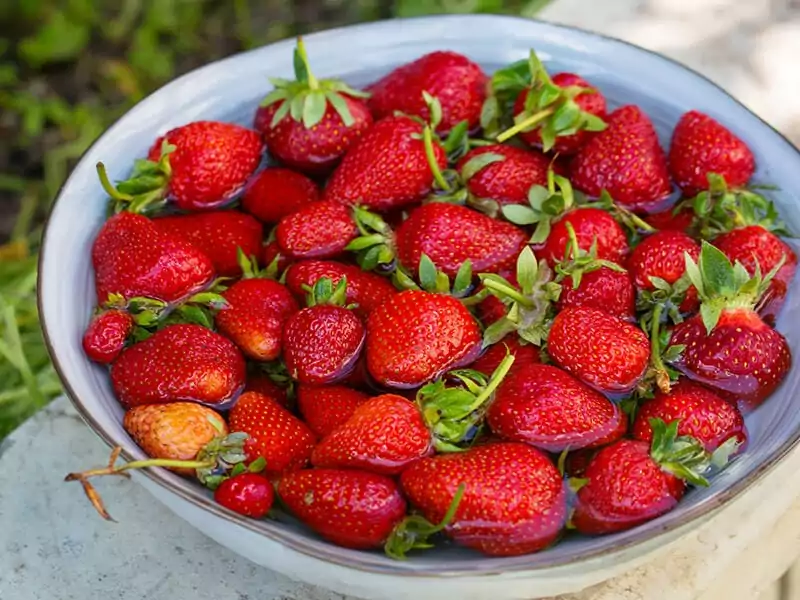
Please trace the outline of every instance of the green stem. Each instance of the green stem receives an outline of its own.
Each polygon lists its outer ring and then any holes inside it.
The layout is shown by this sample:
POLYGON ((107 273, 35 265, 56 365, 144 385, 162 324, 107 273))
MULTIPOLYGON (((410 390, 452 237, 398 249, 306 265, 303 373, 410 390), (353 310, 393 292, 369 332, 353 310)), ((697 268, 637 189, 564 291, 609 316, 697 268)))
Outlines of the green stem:
POLYGON ((518 302, 527 308, 532 308, 535 304, 529 299, 516 290, 509 286, 498 283, 490 279, 487 279, 482 282, 485 287, 500 293, 518 302))
POLYGON ((512 366, 515 360, 515 356, 509 353, 503 360, 494 372, 489 382, 480 394, 475 399, 472 410, 475 410, 488 400, 502 382, 512 366))
POLYGON ((435 181, 443 191, 447 192, 451 191, 451 186, 444 177, 436 159, 433 143, 433 134, 431 129, 429 126, 425 126, 423 133, 423 139, 426 156, 435 181))
POLYGON ((96 166, 97 171, 102 187, 111 198, 121 201, 132 201, 134 197, 128 194, 123 194, 116 189, 110 181, 105 167, 102 162, 98 162, 96 166))
POLYGON ((297 50, 306 70, 308 86, 311 90, 315 90, 319 89, 319 83, 318 81, 311 71, 307 55, 304 43, 302 36, 298 36, 297 43, 297 50))
POLYGON ((502 143, 519 133, 540 122, 545 119, 553 113, 553 107, 542 110, 521 121, 497 136, 497 141, 502 143))
POLYGON ((651 364, 654 371, 658 388, 667 394, 670 389, 670 382, 668 373, 662 359, 660 343, 660 324, 663 311, 663 305, 657 304, 653 310, 650 338, 651 346, 651 364))

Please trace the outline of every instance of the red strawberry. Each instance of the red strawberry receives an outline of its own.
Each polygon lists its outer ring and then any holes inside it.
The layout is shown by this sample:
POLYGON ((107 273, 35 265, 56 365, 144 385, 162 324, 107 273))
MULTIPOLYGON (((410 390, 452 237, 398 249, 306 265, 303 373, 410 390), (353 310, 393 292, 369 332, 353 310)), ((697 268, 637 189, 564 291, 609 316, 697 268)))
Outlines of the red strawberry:
POLYGON ((441 521, 452 504, 460 487, 464 490, 453 519, 444 531, 457 543, 493 556, 521 555, 541 550, 555 541, 564 525, 567 510, 562 479, 557 469, 543 453, 533 447, 517 443, 494 443, 472 448, 464 452, 425 458, 405 470, 401 476, 401 486, 406 496, 428 521, 436 523, 441 521))
POLYGON ((319 191, 316 183, 304 175, 286 168, 278 167, 268 167, 259 173, 249 184, 242 197, 242 209, 265 223, 277 223, 286 216, 310 204, 319 200, 319 191))
POLYGON ((648 442, 652 442, 653 432, 650 420, 655 418, 667 423, 678 420, 678 435, 690 436, 698 440, 708 452, 713 452, 731 440, 737 446, 733 448, 736 452, 743 450, 747 440, 747 434, 743 417, 734 405, 724 400, 711 390, 682 378, 668 393, 656 391, 655 397, 644 404, 638 409, 632 429, 632 437, 648 442))
POLYGON ((108 364, 114 361, 123 349, 134 327, 133 317, 127 311, 114 309, 100 314, 93 318, 83 336, 82 345, 85 353, 91 360, 103 364, 108 364))
POLYGON ((249 462, 254 461, 260 457, 266 461, 266 471, 269 475, 300 469, 306 465, 316 442, 314 435, 305 424, 271 398, 255 392, 245 392, 230 411, 229 424, 232 430, 248 434, 249 437, 245 443, 245 449, 249 462))
POLYGON ((285 408, 289 408, 290 404, 289 397, 289 388, 280 385, 273 380, 267 373, 261 372, 248 373, 244 392, 256 392, 273 400, 285 408))
POLYGON ((181 401, 194 401, 219 407, 227 406, 243 388, 245 377, 245 363, 237 348, 226 338, 199 325, 191 324, 175 324, 160 330, 147 339, 124 350, 111 367, 111 381, 116 395, 123 407, 128 408, 144 404, 154 404, 181 401))
POLYGON ((311 469, 288 474, 282 477, 278 485, 278 494, 288 509, 304 523, 323 537, 340 546, 361 549, 377 548, 383 545, 394 528, 405 517, 406 503, 392 478, 377 474, 351 470, 335 469, 311 469))
POLYGON ((344 204, 361 206, 380 211, 386 211, 419 202, 432 191, 434 183, 433 163, 439 169, 445 168, 447 162, 445 152, 440 143, 435 139, 426 150, 423 130, 428 127, 408 116, 388 116, 378 122, 354 145, 331 176, 324 191, 324 199, 344 204))
POLYGON ((374 379, 384 385, 401 388, 413 388, 433 379, 447 370, 470 362, 480 349, 481 335, 477 323, 467 309, 456 299, 449 296, 414 290, 407 290, 391 296, 371 313, 367 322, 366 354, 368 370, 374 379))
POLYGON ((241 275, 242 271, 237 258, 237 250, 241 249, 245 256, 258 256, 261 251, 263 229, 260 223, 248 215, 233 211, 217 211, 208 213, 173 216, 154 219, 153 224, 163 233, 174 238, 182 238, 203 252, 211 261, 218 275, 229 277, 241 275))
POLYGON ((367 95, 348 86, 344 82, 334 79, 318 80, 311 72, 302 38, 298 38, 294 56, 296 81, 276 80, 274 90, 264 99, 255 116, 255 126, 263 135, 270 153, 274 157, 293 168, 313 174, 329 172, 354 143, 372 126, 372 117, 364 100, 367 95))
POLYGON ((617 271, 604 266, 596 270, 590 271, 582 275, 576 288, 574 279, 571 275, 565 279, 562 286, 562 291, 556 306, 559 311, 573 307, 583 307, 600 309, 614 316, 626 319, 632 319, 635 313, 635 292, 631 275, 626 271, 617 271))
POLYGON ((369 396, 359 391, 342 385, 312 386, 301 384, 297 390, 298 410, 308 426, 319 438, 323 438, 351 417, 356 408, 368 400, 369 396))
POLYGON ((615 201, 626 208, 639 208, 654 204, 670 194, 671 190, 666 158, 651 120, 638 107, 630 105, 619 108, 610 114, 607 129, 598 134, 580 149, 571 163, 571 181, 576 188, 591 196, 598 197, 604 188, 615 201))
POLYGON ((596 259, 607 260, 623 265, 629 249, 628 243, 624 230, 616 220, 606 211, 596 208, 587 208, 573 209, 555 222, 541 249, 537 249, 538 254, 553 264, 565 258, 570 238, 568 225, 573 228, 581 250, 588 251, 596 243, 596 259))
POLYGON ((532 344, 521 342, 517 336, 508 336, 499 342, 488 347, 484 353, 474 362, 468 367, 490 376, 497 368, 508 353, 514 356, 516 360, 512 366, 512 370, 519 369, 527 365, 541 363, 540 348, 532 344))
POLYGON ((692 196, 709 187, 707 173, 714 173, 724 178, 728 186, 735 188, 745 186, 753 174, 755 167, 754 157, 747 144, 718 122, 709 116, 694 110, 684 114, 674 129, 669 154, 669 170, 675 182, 687 196, 692 196))
POLYGON ((554 320, 549 334, 547 349, 556 364, 585 383, 604 393, 617 395, 631 391, 645 374, 650 356, 650 343, 644 332, 636 326, 600 310, 591 308, 568 308, 559 313, 554 320))
POLYGON ((689 207, 684 206, 675 211, 675 207, 662 211, 644 216, 644 220, 652 227, 657 230, 665 230, 685 232, 691 228, 694 222, 695 212, 689 207))
POLYGON ((325 258, 335 257, 343 252, 350 241, 357 236, 358 231, 349 208, 339 203, 323 201, 311 204, 283 218, 276 228, 276 240, 282 252, 290 259, 325 258))
POLYGON ((123 211, 112 217, 104 224, 93 245, 92 254, 98 303, 103 304, 108 300, 110 294, 118 294, 127 299, 139 296, 152 298, 166 302, 176 302, 189 296, 208 285, 215 276, 211 260, 198 249, 181 239, 171 237, 161 233, 147 217, 123 211))
POLYGON ((276 269, 276 274, 282 274, 293 261, 283 254, 280 247, 275 240, 264 245, 261 256, 261 263, 266 267, 270 267, 274 261, 276 269))
POLYGON ((423 91, 438 99, 441 104, 442 118, 438 129, 446 133, 462 121, 467 121, 468 129, 472 130, 478 127, 482 104, 485 98, 487 77, 480 67, 465 56, 451 51, 437 51, 425 55, 407 64, 401 65, 367 88, 372 95, 367 103, 376 118, 382 118, 400 112, 421 117, 427 121, 430 117, 429 109, 423 97, 423 91))
POLYGON ((246 516, 259 519, 267 515, 274 501, 274 491, 272 483, 261 474, 244 472, 223 481, 215 491, 214 500, 219 504, 233 511, 246 516))

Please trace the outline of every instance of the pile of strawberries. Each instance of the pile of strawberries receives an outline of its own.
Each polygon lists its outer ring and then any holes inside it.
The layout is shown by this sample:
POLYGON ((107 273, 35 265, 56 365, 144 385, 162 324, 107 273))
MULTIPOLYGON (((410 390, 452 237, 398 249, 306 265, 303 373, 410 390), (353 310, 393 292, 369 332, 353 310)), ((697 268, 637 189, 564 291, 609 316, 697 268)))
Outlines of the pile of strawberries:
POLYGON ((792 362, 785 338, 773 328, 797 264, 773 204, 749 184, 756 162, 746 143, 711 117, 692 110, 681 116, 665 153, 647 114, 633 104, 610 110, 601 91, 575 73, 549 74, 534 54, 489 76, 468 58, 453 52, 434 52, 399 67, 361 92, 336 79, 316 79, 300 39, 294 57, 296 80, 278 80, 255 113, 253 129, 222 122, 193 122, 166 132, 134 166, 130 179, 112 184, 99 164, 100 181, 110 197, 110 215, 93 244, 98 307, 82 342, 89 358, 110 366, 111 383, 125 414, 124 428, 151 459, 107 467, 68 476, 81 482, 97 508, 108 516, 88 478, 154 466, 168 467, 209 487, 220 504, 249 517, 283 518, 287 511, 326 540, 350 548, 383 548, 393 558, 435 544, 437 536, 490 555, 516 555, 542 550, 570 530, 595 536, 634 527, 674 509, 689 486, 700 486, 746 447, 744 414, 764 402, 782 382, 792 362))

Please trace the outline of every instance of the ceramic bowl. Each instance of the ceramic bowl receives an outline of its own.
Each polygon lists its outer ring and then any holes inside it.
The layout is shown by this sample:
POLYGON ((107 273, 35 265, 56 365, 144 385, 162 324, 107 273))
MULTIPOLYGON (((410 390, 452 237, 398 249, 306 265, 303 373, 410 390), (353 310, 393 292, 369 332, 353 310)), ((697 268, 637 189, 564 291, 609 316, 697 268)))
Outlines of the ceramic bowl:
MULTIPOLYGON (((559 594, 603 579, 645 558, 653 549, 691 529, 752 484, 786 455, 800 440, 800 414, 792 394, 800 375, 800 369, 793 369, 781 390, 746 420, 752 438, 748 452, 715 479, 709 488, 690 492, 675 511, 633 530, 595 539, 575 537, 538 554, 511 558, 490 558, 448 546, 398 562, 379 554, 347 550, 329 545, 289 518, 279 521, 255 521, 240 517, 214 504, 207 490, 163 470, 150 470, 136 477, 155 497, 207 535, 245 557, 294 578, 358 596, 373 598, 529 598, 559 594)), ((800 154, 788 141, 713 83, 669 59, 622 42, 583 31, 529 20, 496 16, 443 16, 354 26, 308 36, 306 41, 317 77, 338 76, 356 86, 367 84, 397 65, 434 50, 449 49, 466 54, 490 71, 526 56, 532 46, 550 69, 578 72, 598 86, 614 105, 636 102, 652 117, 666 147, 671 129, 684 111, 698 108, 733 128, 752 148, 760 165, 755 179, 781 187, 774 197, 793 231, 800 231, 800 213, 795 208, 800 192, 800 154)), ((173 127, 198 119, 217 119, 250 125, 256 105, 269 89, 267 77, 291 77, 292 39, 211 64, 177 79, 141 102, 107 131, 84 156, 61 191, 49 220, 42 250, 39 289, 42 320, 51 354, 69 395, 86 422, 107 444, 123 446, 126 457, 144 457, 121 426, 122 411, 112 393, 106 370, 87 361, 79 342, 91 314, 94 292, 89 248, 104 219, 106 199, 95 174, 95 163, 105 161, 112 179, 125 177, 134 159, 145 154, 153 139, 173 127)), ((800 309, 793 289, 778 325, 796 354, 800 343, 800 309)))

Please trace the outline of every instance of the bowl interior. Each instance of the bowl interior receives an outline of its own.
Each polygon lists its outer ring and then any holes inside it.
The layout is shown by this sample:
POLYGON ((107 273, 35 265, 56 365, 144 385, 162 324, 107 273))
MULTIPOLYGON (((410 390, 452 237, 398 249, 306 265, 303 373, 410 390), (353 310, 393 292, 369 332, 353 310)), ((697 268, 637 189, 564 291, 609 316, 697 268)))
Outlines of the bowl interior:
MULTIPOLYGON (((316 76, 339 76, 354 86, 365 85, 397 65, 433 50, 448 49, 465 53, 489 71, 526 56, 532 46, 551 71, 576 71, 600 88, 613 105, 638 103, 652 118, 666 148, 671 130, 683 111, 694 108, 708 113, 734 129, 754 150, 758 162, 757 181, 780 186, 773 196, 790 228, 800 232, 800 213, 795 209, 800 191, 800 155, 791 144, 711 82, 667 59, 619 41, 576 30, 533 21, 497 16, 454 16, 395 21, 351 27, 307 36, 306 42, 316 76)), ((90 257, 91 244, 104 219, 105 197, 95 174, 95 164, 102 159, 112 179, 126 176, 134 159, 143 155, 156 137, 171 128, 197 119, 216 119, 250 125, 255 108, 270 88, 267 77, 291 77, 292 39, 207 66, 178 79, 144 100, 115 124, 86 154, 61 191, 48 225, 42 252, 39 290, 42 319, 54 361, 73 401, 96 432, 110 444, 123 446, 130 456, 143 457, 121 426, 122 410, 113 396, 106 371, 86 360, 79 341, 92 311, 94 294, 90 257)), ((764 405, 746 419, 751 438, 749 450, 705 489, 691 491, 676 510, 639 528, 616 535, 593 539, 574 537, 540 554, 506 559, 489 559, 461 549, 444 548, 399 564, 378 554, 349 551, 325 544, 289 518, 284 522, 250 522, 214 505, 205 490, 160 469, 147 474, 173 492, 206 507, 212 514, 247 525, 298 550, 335 562, 378 571, 448 574, 527 570, 567 564, 612 552, 681 526, 708 513, 747 486, 789 450, 800 438, 800 415, 793 397, 800 371, 794 369, 781 389, 764 405)), ((798 352, 800 306, 793 288, 777 326, 789 340, 793 352, 798 352)))

